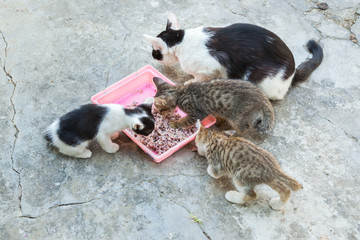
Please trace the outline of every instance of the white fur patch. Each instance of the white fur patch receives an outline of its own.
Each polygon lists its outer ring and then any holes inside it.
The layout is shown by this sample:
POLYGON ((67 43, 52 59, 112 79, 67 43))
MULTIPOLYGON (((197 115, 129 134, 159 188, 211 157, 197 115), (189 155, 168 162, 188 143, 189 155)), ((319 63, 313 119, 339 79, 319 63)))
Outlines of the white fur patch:
POLYGON ((244 191, 240 192, 234 191, 228 191, 225 196, 226 199, 230 202, 237 204, 245 204, 244 200, 243 199, 245 195, 246 195, 244 191))
POLYGON ((199 155, 201 156, 205 156, 206 152, 206 145, 205 143, 201 143, 195 142, 197 149, 199 155))
POLYGON ((280 210, 284 207, 285 203, 281 201, 279 197, 275 197, 277 198, 272 198, 269 202, 270 207, 274 210, 280 210))
POLYGON ((291 85, 292 80, 294 76, 295 72, 287 79, 285 80, 283 79, 284 75, 284 70, 280 71, 276 74, 276 75, 265 78, 258 86, 260 87, 268 98, 274 100, 280 100, 284 98, 289 89, 291 85))
POLYGON ((104 106, 108 107, 108 111, 99 127, 99 131, 98 134, 105 134, 109 136, 110 138, 110 135, 117 131, 121 131, 127 128, 131 128, 136 124, 137 124, 141 125, 140 130, 144 127, 142 123, 139 119, 143 117, 147 117, 148 115, 144 112, 137 114, 133 114, 130 116, 125 115, 124 108, 124 107, 118 104, 104 104, 104 106))
POLYGON ((203 31, 204 27, 197 27, 199 28, 189 29, 185 30, 183 41, 179 44, 174 46, 174 51, 180 63, 182 69, 189 74, 193 75, 195 78, 206 80, 210 80, 215 76, 219 78, 227 78, 226 70, 218 61, 211 56, 208 49, 205 44, 211 36, 210 34, 203 31))

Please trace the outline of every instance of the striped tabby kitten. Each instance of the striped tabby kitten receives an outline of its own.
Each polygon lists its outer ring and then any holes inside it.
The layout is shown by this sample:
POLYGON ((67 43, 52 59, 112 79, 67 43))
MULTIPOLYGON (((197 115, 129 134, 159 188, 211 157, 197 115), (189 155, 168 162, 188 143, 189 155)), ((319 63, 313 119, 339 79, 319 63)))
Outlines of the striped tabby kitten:
POLYGON ((179 120, 170 122, 170 126, 174 128, 181 128, 188 127, 195 124, 196 120, 205 118, 208 115, 216 116, 218 120, 226 120, 226 125, 230 125, 232 129, 236 130, 238 135, 242 135, 250 129, 256 129, 258 133, 263 134, 270 130, 274 121, 274 113, 272 105, 260 89, 251 83, 243 81, 221 80, 215 80, 208 82, 199 82, 186 85, 170 85, 156 76, 153 80, 157 88, 157 92, 154 101, 155 107, 163 114, 174 109, 177 106, 189 115, 179 120))
POLYGON ((207 157, 208 165, 207 171, 210 176, 217 179, 224 175, 231 177, 237 191, 230 191, 226 193, 225 198, 232 203, 245 204, 257 198, 257 194, 254 190, 255 185, 266 184, 279 193, 280 197, 271 199, 269 203, 272 209, 279 210, 283 208, 290 196, 290 190, 296 191, 303 188, 298 182, 284 173, 275 157, 273 155, 249 141, 239 137, 228 137, 221 133, 213 130, 209 130, 203 127, 199 120, 196 125, 199 129, 195 141, 199 155, 207 157))

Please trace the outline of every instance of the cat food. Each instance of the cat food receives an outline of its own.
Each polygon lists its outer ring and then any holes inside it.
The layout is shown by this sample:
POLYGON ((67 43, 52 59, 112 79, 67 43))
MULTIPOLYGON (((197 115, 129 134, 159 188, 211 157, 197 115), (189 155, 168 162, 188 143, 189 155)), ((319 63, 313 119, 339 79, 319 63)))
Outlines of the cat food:
POLYGON ((150 135, 146 136, 138 135, 131 131, 132 134, 143 144, 148 148, 153 151, 157 154, 160 155, 167 151, 171 148, 175 146, 180 142, 186 139, 196 132, 196 127, 194 126, 188 128, 184 128, 174 129, 169 126, 169 121, 174 120, 178 120, 182 117, 177 112, 171 115, 169 114, 163 117, 156 108, 152 107, 152 112, 156 122, 154 131, 150 135))
MULTIPOLYGON (((129 108, 143 102, 146 98, 155 96, 157 89, 153 81, 153 77, 159 77, 170 84, 175 85, 175 84, 151 66, 147 65, 103 90, 95 95, 91 97, 91 101, 96 104, 117 103, 129 108)), ((195 139, 195 133, 186 133, 187 129, 173 129, 167 125, 166 120, 157 120, 157 129, 154 133, 156 141, 154 141, 154 137, 140 140, 140 136, 135 137, 133 132, 127 129, 122 131, 156 162, 159 163, 195 139), (148 148, 149 143, 150 145, 154 145, 154 148, 148 148), (174 138, 170 138, 169 136, 175 136, 174 138), (161 145, 169 146, 166 148, 161 145), (158 148, 162 148, 162 150, 157 150, 158 148)), ((216 121, 213 116, 207 116, 202 122, 204 126, 209 127, 213 125, 216 121)), ((177 112, 181 117, 186 117, 185 113, 178 109, 177 112)))

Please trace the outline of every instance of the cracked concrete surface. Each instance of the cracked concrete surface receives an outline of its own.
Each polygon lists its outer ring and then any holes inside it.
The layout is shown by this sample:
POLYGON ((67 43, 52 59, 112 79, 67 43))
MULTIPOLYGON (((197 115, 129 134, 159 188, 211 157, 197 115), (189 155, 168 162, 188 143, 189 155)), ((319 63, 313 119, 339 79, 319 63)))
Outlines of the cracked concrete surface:
POLYGON ((180 1, 154 0, 145 2, 131 1, 7 1, 0 2, 0 102, 0 142, 0 239, 360 239, 359 179, 360 160, 360 83, 360 46, 353 36, 360 40, 359 0, 326 1, 330 8, 325 11, 318 9, 316 0, 262 0, 180 1), (285 100, 275 103, 276 123, 274 130, 260 145, 274 154, 288 173, 303 184, 304 189, 292 195, 284 211, 272 211, 267 201, 276 194, 264 185, 257 188, 259 199, 246 208, 225 201, 224 194, 233 187, 227 178, 215 180, 206 174, 206 161, 187 146, 160 164, 155 163, 123 134, 117 141, 122 146, 116 154, 107 154, 95 143, 91 145, 93 157, 87 161, 65 157, 46 147, 42 132, 55 118, 81 104, 88 103, 91 96, 147 64, 151 64, 174 81, 181 82, 191 77, 176 67, 163 67, 152 60, 150 46, 142 37, 143 33, 155 35, 165 28, 166 13, 171 10, 178 16, 181 27, 188 28, 201 25, 220 26, 238 22, 258 24, 271 30, 280 36, 293 52, 297 65, 309 56, 302 46, 311 38, 318 40, 324 49, 324 61, 307 82, 291 90, 285 100), (190 213, 201 219, 203 223, 194 223, 190 213))

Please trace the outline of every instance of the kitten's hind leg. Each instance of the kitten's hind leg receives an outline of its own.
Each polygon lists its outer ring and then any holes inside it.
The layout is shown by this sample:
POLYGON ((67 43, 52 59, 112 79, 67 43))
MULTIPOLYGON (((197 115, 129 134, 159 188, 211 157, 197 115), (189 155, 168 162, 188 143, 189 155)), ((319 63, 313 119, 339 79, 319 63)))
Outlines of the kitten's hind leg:
POLYGON ((66 155, 78 158, 90 158, 92 154, 92 152, 88 149, 87 148, 88 142, 84 142, 78 145, 79 146, 74 147, 67 145, 61 144, 61 147, 59 147, 59 152, 60 152, 66 155))
POLYGON ((83 149, 85 150, 81 153, 77 155, 77 157, 82 158, 90 158, 92 156, 92 152, 88 149, 83 149))
POLYGON ((241 186, 241 185, 238 181, 234 180, 233 183, 234 181, 235 188, 239 191, 228 191, 225 196, 226 199, 230 202, 238 204, 243 205, 247 203, 256 199, 257 197, 257 195, 255 191, 254 190, 254 186, 241 186))
POLYGON ((107 152, 110 153, 114 153, 119 150, 119 145, 115 143, 112 142, 110 136, 109 136, 105 134, 100 134, 102 135, 98 135, 96 138, 101 147, 107 152))
POLYGON ((207 168, 207 172, 212 178, 217 179, 223 176, 224 174, 223 170, 220 169, 220 167, 212 166, 214 165, 209 164, 207 168))
POLYGON ((291 192, 289 188, 280 182, 276 180, 273 181, 267 184, 269 185, 269 186, 279 193, 280 197, 272 198, 269 202, 270 207, 274 210, 280 210, 283 208, 290 197, 290 194, 291 192))

